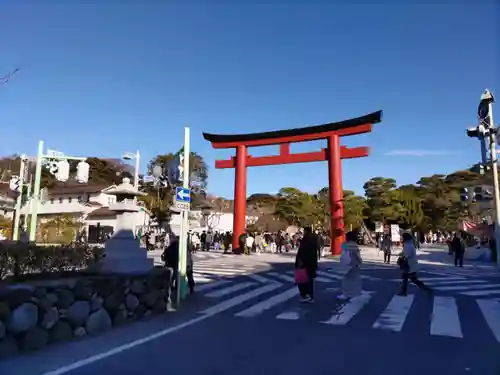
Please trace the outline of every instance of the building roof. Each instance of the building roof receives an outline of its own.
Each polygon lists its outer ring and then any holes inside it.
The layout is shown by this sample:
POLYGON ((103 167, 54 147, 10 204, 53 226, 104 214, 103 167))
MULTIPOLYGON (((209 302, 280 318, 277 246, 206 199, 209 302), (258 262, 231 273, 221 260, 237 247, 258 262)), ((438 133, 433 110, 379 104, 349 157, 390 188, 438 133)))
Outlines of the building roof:
POLYGON ((98 208, 90 212, 87 216, 87 218, 91 218, 108 217, 114 217, 116 216, 116 212, 115 211, 111 211, 108 207, 100 207, 102 208, 98 208))
POLYGON ((265 139, 272 139, 304 135, 318 133, 322 133, 351 128, 361 125, 368 124, 373 124, 381 122, 382 111, 378 111, 363 116, 346 120, 319 125, 299 128, 281 130, 256 133, 238 134, 219 134, 203 133, 204 139, 210 142, 216 143, 244 142, 265 139))
POLYGON ((57 185, 48 189, 49 194, 68 194, 91 193, 99 193, 104 189, 108 187, 108 185, 104 185, 100 184, 98 185, 80 184, 76 182, 68 182, 63 184, 57 185))

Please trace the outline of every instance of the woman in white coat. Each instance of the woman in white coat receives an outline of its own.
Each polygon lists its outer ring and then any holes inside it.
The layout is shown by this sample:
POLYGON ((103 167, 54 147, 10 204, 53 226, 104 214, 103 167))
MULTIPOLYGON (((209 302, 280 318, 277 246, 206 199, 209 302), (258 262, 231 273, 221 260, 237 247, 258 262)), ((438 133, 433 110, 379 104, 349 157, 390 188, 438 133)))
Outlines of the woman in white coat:
POLYGON ((362 292, 362 284, 360 266, 362 263, 362 259, 360 253, 360 249, 357 243, 358 232, 351 231, 346 234, 346 241, 342 246, 341 264, 343 264, 346 268, 346 273, 342 281, 342 294, 337 298, 341 300, 348 300, 360 295, 362 292))
POLYGON ((416 249, 414 244, 414 240, 413 236, 409 233, 405 232, 402 236, 403 244, 403 251, 399 255, 398 264, 403 272, 402 279, 401 288, 397 295, 406 296, 407 294, 408 281, 410 280, 421 289, 429 292, 433 291, 421 281, 417 278, 418 264, 416 249))

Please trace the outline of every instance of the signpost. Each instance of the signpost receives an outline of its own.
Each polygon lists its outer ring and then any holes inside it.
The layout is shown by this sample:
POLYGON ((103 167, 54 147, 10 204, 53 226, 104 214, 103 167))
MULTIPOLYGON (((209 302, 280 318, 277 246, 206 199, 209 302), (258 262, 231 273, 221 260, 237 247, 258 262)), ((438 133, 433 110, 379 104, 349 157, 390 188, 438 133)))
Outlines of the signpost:
POLYGON ((191 199, 190 183, 189 179, 190 175, 189 171, 190 171, 189 159, 190 153, 190 129, 185 126, 184 139, 184 144, 182 152, 182 158, 178 155, 180 161, 183 161, 181 166, 179 162, 179 171, 183 171, 179 175, 179 180, 182 180, 182 187, 176 187, 174 202, 175 207, 180 210, 181 218, 181 223, 179 241, 179 258, 177 280, 177 290, 176 301, 178 306, 180 304, 180 300, 186 296, 187 292, 187 282, 186 277, 188 242, 187 236, 189 223, 188 221, 191 199))

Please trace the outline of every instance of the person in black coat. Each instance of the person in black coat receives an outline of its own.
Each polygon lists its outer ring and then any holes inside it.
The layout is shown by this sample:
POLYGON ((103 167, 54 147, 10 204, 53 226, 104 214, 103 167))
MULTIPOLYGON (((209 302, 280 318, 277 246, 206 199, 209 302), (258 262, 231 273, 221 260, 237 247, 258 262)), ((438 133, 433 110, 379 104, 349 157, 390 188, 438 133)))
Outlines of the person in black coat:
POLYGON ((298 284, 299 291, 302 298, 303 302, 313 302, 314 298, 314 277, 315 279, 318 265, 318 240, 312 232, 311 226, 304 228, 304 235, 300 243, 295 262, 295 269, 305 269, 307 273, 308 278, 306 283, 298 284))

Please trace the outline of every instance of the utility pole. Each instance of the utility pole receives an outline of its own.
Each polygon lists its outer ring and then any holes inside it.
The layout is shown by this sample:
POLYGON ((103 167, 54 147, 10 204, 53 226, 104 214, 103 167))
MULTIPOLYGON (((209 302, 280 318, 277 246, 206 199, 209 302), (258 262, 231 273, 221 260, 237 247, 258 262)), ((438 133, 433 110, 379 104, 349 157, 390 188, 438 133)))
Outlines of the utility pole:
POLYGON ((482 162, 485 163, 484 150, 484 144, 487 139, 489 142, 489 147, 493 180, 495 210, 495 220, 494 224, 496 257, 497 264, 500 265, 499 247, 500 245, 500 191, 498 175, 498 163, 496 151, 497 134, 499 133, 495 126, 493 115, 493 104, 495 100, 494 96, 487 88, 481 96, 478 108, 479 125, 475 128, 471 128, 467 130, 468 136, 479 139, 481 143, 482 162))

